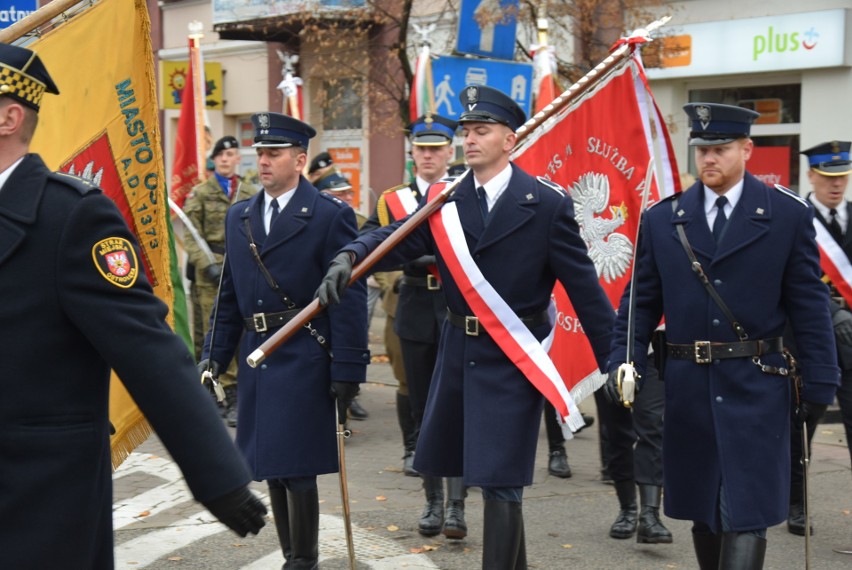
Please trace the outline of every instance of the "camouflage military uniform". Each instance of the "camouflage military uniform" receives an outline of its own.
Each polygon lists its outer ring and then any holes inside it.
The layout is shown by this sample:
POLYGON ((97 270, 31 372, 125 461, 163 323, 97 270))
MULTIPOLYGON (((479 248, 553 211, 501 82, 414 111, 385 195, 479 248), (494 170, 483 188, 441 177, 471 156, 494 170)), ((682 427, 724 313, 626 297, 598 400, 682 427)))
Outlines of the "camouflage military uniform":
MULTIPOLYGON (((227 209, 233 203, 247 199, 257 193, 258 189, 251 184, 240 182, 232 201, 225 194, 214 175, 192 189, 184 205, 184 211, 200 235, 205 240, 212 251, 217 264, 221 266, 223 259, 225 232, 224 222, 227 209)), ((189 262, 195 266, 195 283, 192 291, 196 293, 195 301, 200 308, 203 327, 202 335, 206 335, 209 328, 209 319, 217 296, 218 282, 212 282, 206 275, 206 270, 211 264, 206 255, 187 231, 184 242, 189 262)), ((231 386, 236 384, 237 365, 233 361, 219 379, 223 386, 231 386)))

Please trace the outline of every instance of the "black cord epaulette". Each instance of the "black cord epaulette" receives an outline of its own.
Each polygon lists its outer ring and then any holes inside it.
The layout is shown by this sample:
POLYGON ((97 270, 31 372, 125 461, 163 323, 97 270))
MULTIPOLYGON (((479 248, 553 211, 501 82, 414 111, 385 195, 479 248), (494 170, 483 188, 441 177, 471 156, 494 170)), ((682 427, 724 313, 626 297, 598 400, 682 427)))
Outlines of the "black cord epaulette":
POLYGON ((323 199, 327 200, 333 203, 339 207, 348 206, 348 204, 346 204, 341 200, 332 195, 325 192, 319 192, 319 196, 323 199))
POLYGON ((83 196, 92 191, 98 191, 101 189, 87 179, 63 172, 58 171, 49 173, 49 178, 63 184, 76 190, 83 196))

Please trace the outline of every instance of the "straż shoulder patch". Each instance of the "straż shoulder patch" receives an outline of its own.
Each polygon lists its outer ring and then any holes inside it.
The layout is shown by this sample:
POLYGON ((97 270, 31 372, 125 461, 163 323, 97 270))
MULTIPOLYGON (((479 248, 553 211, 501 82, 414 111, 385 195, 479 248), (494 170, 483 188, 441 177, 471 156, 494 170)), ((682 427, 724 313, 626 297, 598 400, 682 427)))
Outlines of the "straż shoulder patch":
POLYGON ((94 244, 92 251, 92 255, 95 266, 102 277, 110 283, 121 288, 129 288, 134 285, 138 277, 139 267, 135 251, 132 245, 127 239, 119 237, 109 237, 94 244))

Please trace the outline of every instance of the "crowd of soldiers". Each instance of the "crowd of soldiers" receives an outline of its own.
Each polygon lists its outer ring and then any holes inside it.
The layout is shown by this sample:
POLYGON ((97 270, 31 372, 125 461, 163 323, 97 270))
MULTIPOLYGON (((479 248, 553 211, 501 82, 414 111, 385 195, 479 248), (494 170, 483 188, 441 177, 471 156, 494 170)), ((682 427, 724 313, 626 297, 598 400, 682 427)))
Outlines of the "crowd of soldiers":
MULTIPOLYGON (((617 489, 618 513, 609 536, 658 545, 674 541, 658 514, 693 521, 692 540, 700 569, 756 570, 763 567, 767 527, 786 521, 791 533, 808 534, 796 460, 820 417, 837 396, 851 442, 852 315, 837 277, 822 275, 820 249, 844 269, 852 249, 849 206, 843 197, 852 167, 849 142, 832 141, 805 150, 813 192, 805 200, 783 188, 767 186, 747 172, 754 111, 710 102, 686 105, 699 181, 645 212, 635 260, 635 299, 626 291, 616 312, 603 290, 564 189, 520 169, 509 158, 526 114, 509 96, 488 86, 469 86, 458 96, 465 110, 457 121, 434 115, 419 117, 407 128, 414 168, 412 182, 384 191, 367 220, 352 207, 352 188, 325 152, 308 161, 308 148, 317 130, 296 118, 267 111, 252 115, 260 189, 238 177, 239 145, 232 136, 218 139, 211 154, 213 174, 188 197, 185 208, 196 235, 185 241, 202 325, 194 358, 164 322, 166 308, 155 296, 138 263, 138 246, 114 206, 98 189, 74 177, 51 173, 28 148, 43 93, 59 94, 40 59, 28 49, 0 44, 0 63, 7 76, 0 90, 0 227, 6 236, 0 290, 21 302, 4 304, 0 319, 22 339, 38 336, 66 367, 62 382, 15 338, 3 345, 4 380, 11 384, 0 418, 12 436, 0 444, 10 463, 0 514, 16 528, 0 534, 3 559, 15 567, 112 567, 109 464, 108 371, 115 368, 184 473, 194 496, 240 536, 260 531, 267 509, 246 487, 250 480, 266 482, 285 569, 319 568, 319 476, 339 470, 337 430, 348 419, 369 416, 355 401, 368 366, 369 283, 352 278, 354 267, 423 207, 435 211, 375 264, 374 285, 388 312, 384 338, 399 386, 396 399, 405 475, 421 477, 426 502, 417 526, 422 535, 466 538, 465 497, 476 486, 484 498, 483 570, 527 568, 522 495, 531 482, 542 413, 579 428, 569 399, 545 408, 542 386, 553 379, 542 342, 553 328, 546 311, 557 280, 571 299, 606 382, 596 395, 604 472, 617 489), (245 358, 316 299, 322 308, 285 343, 251 367, 245 358), (144 362, 124 358, 124 347, 142 336, 151 350, 144 362), (199 376, 224 388, 220 416, 198 382, 199 376), (455 136, 461 137, 466 171, 450 178, 455 136), (36 532, 52 549, 31 550, 36 532), (39 273, 37 285, 14 278, 39 273), (236 446, 223 427, 236 426, 236 446), (629 344, 636 360, 623 362, 629 344), (635 399, 627 382, 637 379, 635 399)), ((552 435, 548 470, 560 477, 570 477, 563 441, 552 435)))

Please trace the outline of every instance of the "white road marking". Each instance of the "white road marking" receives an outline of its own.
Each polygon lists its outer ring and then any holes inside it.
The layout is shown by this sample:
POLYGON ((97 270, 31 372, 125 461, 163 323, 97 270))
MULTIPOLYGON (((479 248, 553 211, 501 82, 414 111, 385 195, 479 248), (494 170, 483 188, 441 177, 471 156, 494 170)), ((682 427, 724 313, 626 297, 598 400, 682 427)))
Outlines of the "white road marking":
MULTIPOLYGON (((116 480, 134 473, 142 472, 167 482, 113 504, 114 529, 120 529, 176 506, 193 500, 178 468, 170 460, 148 454, 132 453, 114 474, 116 480), (138 516, 147 511, 145 518, 138 516)), ((115 546, 115 568, 144 568, 176 551, 215 534, 230 532, 204 509, 186 518, 177 521, 164 528, 158 528, 115 546)), ((437 566, 424 554, 411 554, 394 541, 385 539, 358 527, 352 527, 357 562, 377 570, 437 570, 437 566)), ((320 560, 347 558, 348 554, 342 518, 337 516, 320 514, 320 560)), ((283 556, 279 550, 242 567, 241 570, 278 570, 283 562, 283 556)), ((268 497, 261 495, 262 500, 269 507, 268 497)))

